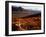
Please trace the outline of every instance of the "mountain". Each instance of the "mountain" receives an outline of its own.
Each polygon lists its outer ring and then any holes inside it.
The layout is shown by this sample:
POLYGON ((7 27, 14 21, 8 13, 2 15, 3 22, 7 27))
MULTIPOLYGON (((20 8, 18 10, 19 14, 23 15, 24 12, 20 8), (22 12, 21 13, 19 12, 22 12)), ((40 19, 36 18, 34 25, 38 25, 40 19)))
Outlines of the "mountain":
POLYGON ((24 9, 21 7, 16 7, 12 6, 12 11, 22 11, 24 9))
POLYGON ((19 7, 12 7, 12 14, 17 17, 25 17, 33 15, 41 14, 41 11, 33 10, 23 9, 25 8, 19 7))

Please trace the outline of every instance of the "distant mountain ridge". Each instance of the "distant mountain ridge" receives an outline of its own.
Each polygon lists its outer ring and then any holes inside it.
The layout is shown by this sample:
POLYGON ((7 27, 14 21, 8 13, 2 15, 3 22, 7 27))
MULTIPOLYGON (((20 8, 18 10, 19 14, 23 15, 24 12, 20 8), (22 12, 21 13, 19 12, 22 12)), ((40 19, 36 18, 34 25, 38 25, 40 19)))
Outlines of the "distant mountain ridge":
POLYGON ((41 14, 41 11, 33 10, 28 10, 21 7, 12 7, 12 14, 17 17, 24 17, 28 16, 33 15, 41 14))
POLYGON ((16 7, 12 6, 12 11, 22 11, 24 9, 21 7, 16 7))

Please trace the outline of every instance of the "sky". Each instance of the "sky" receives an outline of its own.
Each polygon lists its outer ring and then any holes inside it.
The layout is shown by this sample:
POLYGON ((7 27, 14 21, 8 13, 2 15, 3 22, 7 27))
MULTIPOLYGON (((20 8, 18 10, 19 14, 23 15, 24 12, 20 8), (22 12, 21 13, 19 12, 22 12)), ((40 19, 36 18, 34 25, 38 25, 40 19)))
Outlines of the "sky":
POLYGON ((28 9, 31 10, 29 9, 34 10, 41 10, 42 6, 41 8, 41 5, 34 4, 30 4, 22 3, 14 3, 13 6, 15 6, 19 7, 20 6, 25 9, 28 9))

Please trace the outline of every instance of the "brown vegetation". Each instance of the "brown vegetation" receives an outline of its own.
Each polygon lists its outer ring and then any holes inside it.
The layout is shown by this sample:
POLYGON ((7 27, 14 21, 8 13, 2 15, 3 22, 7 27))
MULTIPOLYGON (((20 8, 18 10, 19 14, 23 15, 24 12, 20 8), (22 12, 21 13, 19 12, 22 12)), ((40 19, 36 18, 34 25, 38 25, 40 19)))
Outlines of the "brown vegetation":
POLYGON ((38 16, 35 16, 27 18, 16 18, 14 15, 12 18, 12 25, 16 26, 12 28, 14 28, 18 31, 19 30, 37 30, 41 29, 41 18, 38 14, 38 16))

